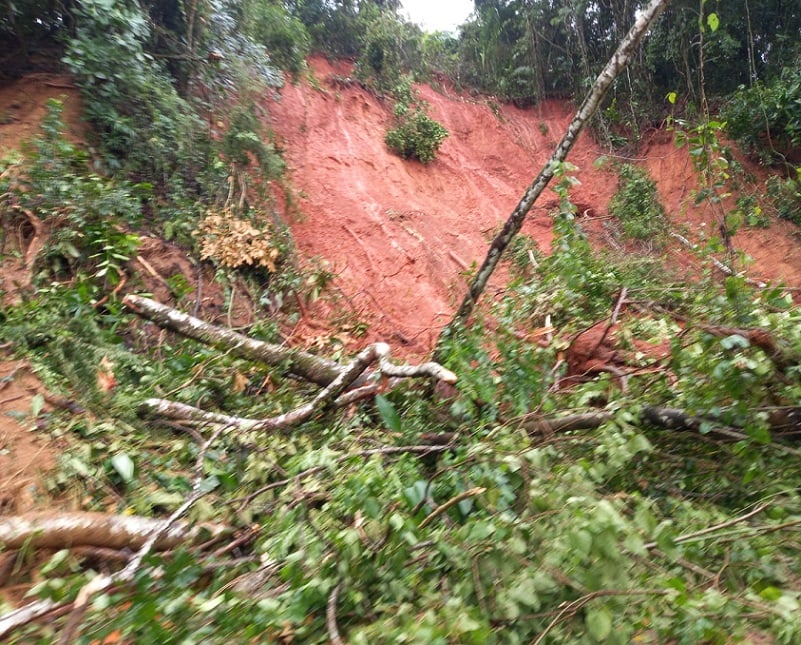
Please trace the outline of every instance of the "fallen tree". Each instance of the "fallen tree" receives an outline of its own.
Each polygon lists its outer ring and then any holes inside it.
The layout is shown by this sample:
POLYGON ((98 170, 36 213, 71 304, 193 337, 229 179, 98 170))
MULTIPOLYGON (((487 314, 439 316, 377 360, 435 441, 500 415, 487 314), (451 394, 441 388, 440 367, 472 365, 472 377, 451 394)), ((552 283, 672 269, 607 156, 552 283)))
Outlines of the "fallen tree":
POLYGON ((379 393, 379 386, 373 382, 379 375, 365 373, 369 366, 376 364, 381 376, 395 378, 430 377, 449 384, 456 383, 457 375, 435 362, 428 362, 418 365, 395 365, 390 360, 390 346, 384 343, 375 343, 362 350, 347 367, 312 354, 259 341, 225 328, 215 326, 144 297, 129 295, 122 301, 134 312, 164 328, 211 346, 219 348, 239 357, 272 365, 287 365, 290 373, 325 387, 310 401, 289 412, 267 419, 249 419, 205 411, 185 404, 161 399, 147 399, 140 407, 140 412, 174 420, 178 419, 206 426, 260 431, 282 429, 298 425, 329 406, 338 407, 379 393), (355 385, 359 387, 346 393, 347 389, 355 385))
POLYGON ((549 159, 527 190, 491 244, 484 261, 478 270, 454 318, 443 330, 439 338, 434 358, 439 360, 443 340, 457 327, 466 323, 506 249, 520 230, 531 208, 553 178, 560 164, 564 162, 582 130, 596 112, 603 98, 621 71, 627 67, 652 23, 666 7, 670 0, 653 0, 637 14, 637 19, 593 84, 590 90, 549 159))
POLYGON ((305 352, 276 345, 253 339, 229 329, 221 328, 147 298, 131 294, 123 298, 123 304, 142 318, 152 321, 160 327, 205 344, 230 352, 235 356, 273 366, 285 365, 288 372, 311 382, 324 386, 329 384, 339 375, 340 366, 333 361, 305 352))
POLYGON ((6 549, 18 549, 24 546, 57 549, 69 547, 88 546, 104 547, 109 549, 140 548, 151 535, 158 534, 152 548, 156 550, 170 549, 180 544, 192 544, 198 540, 221 536, 229 529, 221 524, 202 524, 193 526, 185 522, 176 522, 164 529, 164 520, 132 515, 115 515, 93 512, 38 512, 24 515, 0 518, 0 545, 6 549))
MULTIPOLYGON (((140 316, 153 322, 162 328, 172 331, 202 343, 228 352, 237 357, 274 366, 284 365, 291 374, 322 386, 328 386, 343 373, 344 369, 339 363, 304 351, 259 341, 231 330, 211 324, 150 299, 135 295, 127 295, 123 300, 123 304, 140 316)), ((377 361, 380 372, 387 376, 400 378, 429 376, 451 383, 456 382, 457 376, 433 361, 417 365, 396 365, 390 362, 390 347, 378 342, 363 358, 366 362, 353 379, 347 385, 364 383, 366 378, 358 378, 367 366, 377 361)))
MULTIPOLYGON (((715 435, 732 440, 745 440, 749 438, 744 429, 732 426, 722 422, 720 418, 721 414, 695 415, 683 409, 646 405, 640 411, 639 420, 642 425, 670 431, 684 431, 715 435)), ((549 434, 597 429, 615 418, 615 412, 607 410, 600 410, 561 416, 544 418, 536 414, 527 415, 518 421, 518 425, 530 434, 549 434)), ((753 411, 764 416, 771 431, 791 435, 801 429, 801 408, 766 408, 753 411)), ((801 451, 782 445, 774 444, 782 451, 801 455, 801 451)))

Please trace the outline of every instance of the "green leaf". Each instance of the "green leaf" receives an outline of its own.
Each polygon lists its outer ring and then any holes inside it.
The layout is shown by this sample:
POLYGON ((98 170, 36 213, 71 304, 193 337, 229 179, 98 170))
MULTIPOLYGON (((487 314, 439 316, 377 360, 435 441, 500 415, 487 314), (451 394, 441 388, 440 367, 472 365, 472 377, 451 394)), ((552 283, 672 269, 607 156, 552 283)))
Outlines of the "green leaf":
POLYGON ((774 602, 780 599, 783 595, 781 590, 777 588, 772 586, 768 586, 763 589, 759 592, 760 597, 764 599, 769 601, 774 602))
POLYGON ((738 348, 746 348, 750 346, 750 342, 746 338, 738 334, 734 334, 729 336, 725 337, 720 340, 720 343, 723 348, 728 350, 738 348))
POLYGON ((160 506, 171 508, 180 505, 184 500, 184 496, 177 492, 155 491, 147 495, 146 500, 151 507, 160 506))
POLYGON ((56 552, 50 559, 41 569, 41 573, 45 575, 51 574, 53 572, 63 565, 69 557, 70 553, 69 549, 63 549, 56 552))
POLYGON ((675 92, 669 92, 667 95, 667 100, 668 100, 670 104, 675 105, 677 98, 677 93, 675 92))
POLYGON ((401 419, 392 403, 385 397, 379 394, 375 398, 375 402, 382 420, 389 429, 395 432, 401 432, 401 419))
POLYGON ((31 415, 34 417, 38 417, 44 406, 45 400, 42 394, 37 394, 32 397, 31 404, 31 415))
POLYGON ((611 633, 612 627, 612 617, 610 612, 604 608, 588 610, 585 621, 587 628, 591 636, 597 641, 603 641, 607 639, 611 633))
POLYGON ((125 453, 120 453, 112 457, 111 462, 114 468, 120 476, 126 483, 132 481, 135 469, 133 460, 125 453))
POLYGON ((712 32, 718 31, 719 23, 719 19, 716 13, 712 12, 707 17, 707 24, 712 32))
POLYGON ((517 582, 509 592, 509 597, 521 604, 531 608, 536 611, 540 608, 541 604, 538 596, 535 582, 533 577, 526 576, 521 579, 517 580, 517 582))
POLYGON ((592 536, 590 532, 583 529, 579 529, 568 534, 568 538, 571 546, 578 554, 582 558, 587 557, 592 546, 592 536))
POLYGON ((686 592, 686 583, 684 579, 679 577, 673 577, 664 582, 667 588, 673 589, 682 593, 686 592))
POLYGON ((417 506, 425 497, 428 487, 428 482, 424 480, 418 480, 411 486, 404 489, 404 495, 412 506, 417 506))
POLYGON ((66 461, 66 465, 74 471, 77 475, 85 477, 90 477, 91 471, 84 461, 76 457, 68 457, 66 461))

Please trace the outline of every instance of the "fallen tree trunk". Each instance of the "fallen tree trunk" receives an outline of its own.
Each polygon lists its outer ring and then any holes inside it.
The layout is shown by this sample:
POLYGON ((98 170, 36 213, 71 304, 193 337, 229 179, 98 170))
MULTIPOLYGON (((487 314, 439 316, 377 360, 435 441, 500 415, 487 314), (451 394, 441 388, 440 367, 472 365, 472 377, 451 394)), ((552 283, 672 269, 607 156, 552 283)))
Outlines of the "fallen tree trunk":
POLYGON ((485 260, 478 271, 453 319, 440 335, 434 357, 439 361, 442 341, 457 327, 466 323, 503 253, 520 230, 528 212, 552 179, 558 167, 566 158, 583 128, 597 110, 603 98, 619 74, 629 63, 651 24, 667 5, 670 0, 653 0, 637 14, 637 19, 597 78, 553 153, 524 195, 491 244, 485 260))
POLYGON ((249 419, 205 411, 189 405, 161 399, 148 399, 142 403, 140 411, 175 420, 187 420, 198 424, 237 429, 244 431, 260 431, 284 429, 298 425, 329 405, 340 407, 357 399, 375 395, 379 392, 378 387, 371 385, 363 386, 346 394, 342 394, 351 384, 355 382, 372 363, 378 361, 381 372, 397 377, 431 376, 447 383, 454 383, 457 379, 455 374, 435 363, 427 363, 417 366, 410 365, 398 366, 388 362, 390 347, 383 343, 375 343, 362 350, 349 366, 342 368, 338 376, 311 401, 293 410, 274 417, 263 419, 249 419))
POLYGON ((341 368, 336 362, 306 352, 256 340, 231 330, 213 325, 147 298, 135 295, 128 295, 122 300, 124 304, 138 315, 151 321, 159 326, 210 346, 227 351, 238 357, 274 366, 284 365, 291 374, 322 386, 327 386, 339 375, 341 368))
MULTIPOLYGON (((92 546, 116 549, 129 548, 140 549, 147 539, 165 525, 165 520, 125 515, 113 515, 91 512, 72 512, 56 513, 42 512, 23 515, 0 518, 0 544, 6 549, 18 549, 26 546, 59 549, 74 546, 92 546)), ((154 548, 158 550, 170 549, 180 544, 191 543, 197 539, 223 535, 229 528, 214 524, 191 526, 187 523, 175 522, 155 541, 154 548)))
MULTIPOLYGON (((645 406, 640 413, 639 421, 643 424, 666 430, 705 432, 738 441, 748 439, 748 435, 741 429, 720 423, 718 419, 693 415, 682 409, 654 406, 645 406)), ((596 429, 614 419, 615 412, 600 410, 599 411, 575 414, 552 418, 542 418, 537 415, 528 415, 519 422, 519 426, 531 434, 546 434, 596 429)), ((798 430, 801 426, 801 410, 794 408, 774 408, 754 411, 765 413, 770 429, 775 432, 791 429, 798 430)), ((781 446, 782 450, 796 454, 801 452, 791 447, 781 446)))
MULTIPOLYGON (((210 346, 225 350, 238 357, 274 366, 285 365, 290 373, 324 387, 329 386, 347 370, 353 367, 344 367, 337 362, 302 351, 259 341, 228 329, 212 325, 150 299, 134 295, 127 295, 122 302, 138 315, 151 321, 159 326, 210 346)), ((429 376, 448 383, 454 383, 458 380, 455 374, 435 362, 428 362, 418 365, 396 365, 390 362, 390 346, 383 343, 375 343, 367 348, 364 357, 365 362, 348 384, 363 385, 367 376, 359 378, 369 364, 377 362, 382 375, 398 378, 407 378, 429 376)))

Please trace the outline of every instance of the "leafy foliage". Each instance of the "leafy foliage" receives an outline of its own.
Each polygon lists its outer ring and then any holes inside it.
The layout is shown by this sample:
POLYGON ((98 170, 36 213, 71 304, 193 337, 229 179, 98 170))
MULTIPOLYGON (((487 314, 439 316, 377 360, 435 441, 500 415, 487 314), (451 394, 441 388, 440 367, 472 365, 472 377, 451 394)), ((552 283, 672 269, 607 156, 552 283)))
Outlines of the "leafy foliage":
POLYGON ((776 176, 770 177, 766 185, 768 195, 778 217, 792 221, 797 224, 801 225, 801 168, 795 170, 795 177, 791 176, 784 179, 776 176))
POLYGON ((403 26, 392 12, 376 11, 366 13, 371 18, 363 18, 365 31, 362 37, 361 53, 356 65, 356 76, 382 93, 390 92, 400 83, 403 72, 402 65, 403 26))
POLYGON ((284 3, 267 0, 245 0, 241 9, 245 24, 246 32, 248 36, 265 47, 273 63, 281 68, 298 75, 305 67, 306 58, 310 50, 311 40, 304 24, 295 16, 290 13, 284 3))
POLYGON ((106 161, 112 169, 119 169, 124 163, 143 180, 155 182, 168 181, 179 173, 184 173, 184 178, 191 181, 201 172, 204 161, 194 153, 202 134, 202 124, 185 100, 179 97, 163 67, 145 48, 151 33, 146 16, 136 3, 91 0, 80 5, 76 12, 76 36, 69 42, 64 60, 75 76, 86 97, 86 114, 98 130, 106 155, 106 161))
MULTIPOLYGON (((81 2, 67 56, 85 89, 102 141, 101 166, 118 172, 97 175, 87 154, 60 137, 56 106, 26 158, 6 162, 0 173, 3 224, 40 220, 51 228, 34 293, 18 305, 0 309, 0 339, 29 361, 48 388, 76 400, 88 413, 33 411, 34 420, 64 443, 58 469, 48 481, 52 496, 78 500, 84 509, 166 516, 185 501, 197 476, 204 494, 188 512, 192 522, 211 520, 235 527, 238 536, 207 549, 187 546, 147 558, 132 582, 95 597, 78 618, 85 643, 114 638, 140 642, 327 642, 334 626, 348 642, 718 642, 765 635, 785 644, 801 640, 798 453, 780 434, 774 415, 797 413, 801 390, 801 311, 780 287, 754 292, 741 277, 674 276, 654 258, 595 253, 576 220, 563 164, 551 255, 519 241, 512 285, 472 325, 447 340, 445 357, 460 378, 456 390, 439 399, 417 386, 400 387, 282 434, 160 424, 135 412, 143 398, 164 397, 230 415, 264 418, 295 408, 316 392, 269 369, 166 334, 156 340, 112 299, 98 307, 136 247, 133 229, 149 216, 206 234, 204 252, 224 266, 277 261, 278 233, 257 227, 259 185, 279 178, 284 167, 259 118, 258 87, 242 83, 260 50, 249 33, 295 66, 303 33, 277 3, 256 3, 247 34, 229 3, 147 3, 92 2, 81 2), (569 375, 566 359, 583 332, 614 319, 615 354, 625 363, 569 375), (653 406, 681 408, 698 421, 693 432, 666 431, 643 413, 653 406), (604 415, 598 428, 555 431, 548 421, 569 414, 604 415), (162 66, 155 51, 180 55, 162 66), (113 375, 117 387, 105 386, 100 373, 113 375), (212 213, 199 228, 197 213, 212 213)), ((478 2, 477 21, 457 41, 472 53, 459 72, 524 102, 581 84, 636 11, 637 3, 565 3, 478 2)), ((317 46, 329 39, 332 50, 363 55, 373 78, 388 83, 413 49, 385 13, 398 3, 300 0, 285 4, 317 46)), ((63 550, 44 563, 20 557, 10 575, 39 597, 70 601, 92 577, 119 565, 63 550)), ((650 178, 635 166, 623 166, 615 208, 633 237, 658 233, 662 216, 650 178)), ((445 134, 405 83, 391 90, 398 102, 398 147, 425 162, 432 159, 445 134)), ((721 121, 683 131, 709 197, 722 200, 729 170, 720 142, 721 121)), ((699 61, 687 43, 698 33, 698 17, 680 2, 669 18, 687 27, 659 41, 687 54, 688 84, 699 61)), ((71 616, 57 616, 44 625, 28 624, 11 635, 18 642, 52 642, 71 616)), ((721 54, 737 51, 736 28, 724 20, 715 32, 721 54)), ((429 59, 456 65, 454 40, 436 39, 429 59)), ((799 192, 796 176, 776 188, 789 213, 799 192)), ((261 320, 252 333, 280 343, 277 323, 261 320)), ((664 82, 668 63, 650 51, 645 61, 664 82)), ((276 279, 288 295, 300 287, 299 275, 276 279)), ((751 3, 765 32, 768 1, 751 3)), ((323 269, 311 278, 315 289, 332 277, 323 269)), ((632 93, 645 82, 642 67, 632 75, 632 93)), ((772 63, 768 45, 756 58, 772 63)), ((734 80, 721 71, 721 87, 734 80)))
POLYGON ((227 193, 226 180, 231 176, 241 184, 243 169, 256 160, 255 171, 269 181, 280 175, 284 167, 259 117, 255 99, 266 86, 281 84, 278 72, 263 61, 269 60, 263 48, 246 37, 241 28, 234 2, 188 4, 175 16, 160 5, 151 6, 149 15, 139 3, 93 0, 81 3, 75 10, 76 30, 68 42, 64 62, 69 66, 84 94, 87 114, 99 137, 106 170, 150 183, 155 190, 168 236, 191 231, 198 201, 215 202, 227 193), (189 65, 166 66, 163 61, 190 61, 189 65))
MULTIPOLYGON (((193 476, 200 474, 206 495, 191 508, 190 519, 222 521, 241 529, 241 538, 208 551, 187 547, 146 559, 133 582, 94 598, 82 619, 81 638, 94 642, 117 632, 122 638, 147 641, 206 640, 328 641, 331 611, 340 634, 349 641, 528 642, 538 638, 559 642, 712 641, 763 633, 790 644, 800 638, 798 548, 792 537, 801 516, 796 455, 768 435, 765 410, 794 406, 801 394, 799 371, 738 333, 720 337, 708 330, 716 325, 766 330, 784 355, 801 356, 801 312, 779 288, 755 293, 738 277, 721 286, 705 275, 692 284, 669 281, 670 273, 653 258, 602 256, 592 250, 576 221, 563 168, 553 250, 547 257, 521 242, 519 255, 538 262, 517 262, 513 284, 486 314, 447 342, 447 364, 460 375, 457 395, 436 402, 414 386, 395 389, 344 414, 334 411, 289 433, 223 432, 203 451, 204 438, 164 427, 132 413, 138 400, 159 395, 231 414, 264 417, 298 406, 311 392, 259 367, 172 336, 153 348, 124 315, 95 322, 90 305, 73 314, 64 288, 40 294, 38 302, 5 311, 0 339, 17 343, 50 388, 72 393, 94 413, 51 420, 68 447, 50 484, 54 494, 79 496, 86 508, 118 508, 159 517, 184 502, 193 476), (608 316, 623 285, 640 308, 620 312, 616 334, 633 367, 625 388, 608 372, 566 386, 564 356, 579 333, 608 316), (704 419, 699 433, 667 432, 642 420, 646 405, 678 406, 704 419), (539 432, 541 420, 573 412, 607 413, 607 421, 591 431, 539 432), (662 344, 669 338, 668 358, 652 359, 626 343, 662 344), (109 391, 98 388, 97 365, 111 364, 119 386, 109 391), (554 339, 541 345, 525 337, 532 328, 550 329, 554 339), (448 434, 450 443, 425 445, 425 436, 448 434), (721 428, 737 433, 734 440, 716 433, 721 428), (122 345, 119 331, 135 340, 122 345)), ((72 598, 94 573, 80 555, 64 552, 45 563, 36 595, 59 600, 72 598)), ((13 634, 20 642, 47 640, 65 617, 48 626, 29 625, 13 634)))
POLYGON ((55 279, 92 282, 92 289, 118 285, 124 263, 132 257, 138 245, 138 236, 125 229, 136 224, 140 218, 140 199, 148 194, 150 186, 125 182, 111 183, 89 171, 87 155, 64 137, 60 102, 52 98, 48 103, 48 113, 42 123, 42 135, 31 142, 27 158, 12 161, 1 173, 0 188, 3 192, 3 219, 5 226, 12 228, 26 220, 40 229, 38 233, 44 248, 36 259, 40 283, 55 279))
POLYGON ((619 219, 625 235, 636 240, 652 241, 659 245, 661 236, 665 234, 667 222, 665 210, 659 201, 655 183, 650 177, 647 170, 630 164, 624 164, 620 166, 620 183, 617 191, 613 196, 609 206, 610 213, 619 219))
POLYGON ((758 82, 749 87, 741 86, 737 92, 732 95, 724 111, 729 133, 749 150, 758 154, 768 161, 784 161, 788 157, 797 158, 801 147, 801 73, 799 69, 800 57, 794 63, 785 67, 777 78, 768 83, 758 82))
POLYGON ((405 79, 403 83, 395 89, 395 94, 398 98, 393 109, 395 127, 389 130, 385 137, 386 144, 397 154, 405 159, 416 159, 425 164, 433 161, 442 143, 449 133, 446 128, 429 116, 426 111, 427 103, 417 98, 409 80, 405 79))

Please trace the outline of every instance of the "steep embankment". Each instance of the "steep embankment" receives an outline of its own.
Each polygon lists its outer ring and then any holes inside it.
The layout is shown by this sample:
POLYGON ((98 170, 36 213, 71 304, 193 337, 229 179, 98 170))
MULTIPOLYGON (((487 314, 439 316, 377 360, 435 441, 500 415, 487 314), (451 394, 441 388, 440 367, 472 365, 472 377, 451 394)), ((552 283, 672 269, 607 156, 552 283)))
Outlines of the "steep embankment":
MULTIPOLYGON (((567 105, 546 103, 526 112, 510 106, 497 106, 497 117, 485 100, 473 100, 457 95, 445 96, 423 85, 418 91, 430 104, 430 114, 450 131, 436 160, 428 166, 399 159, 388 151, 382 139, 391 119, 391 103, 378 100, 355 84, 344 87, 331 84, 332 74, 347 75, 348 69, 316 58, 311 65, 322 89, 314 89, 305 82, 284 87, 280 101, 270 104, 273 127, 283 140, 294 187, 302 196, 299 206, 304 218, 292 224, 293 233, 302 252, 327 259, 337 276, 335 284, 371 327, 371 336, 406 345, 411 353, 427 353, 441 326, 448 321, 465 290, 461 274, 484 257, 490 237, 515 206, 522 193, 544 163, 572 115, 567 105)), ((592 181, 583 180, 578 202, 603 209, 616 182, 614 174, 591 169, 599 152, 587 136, 581 138, 571 158, 586 174, 591 173, 592 181)), ((546 251, 550 246, 551 227, 542 204, 532 214, 524 230, 546 251)), ((541 204, 555 199, 549 193, 541 204)))
MULTIPOLYGON (((357 85, 334 82, 350 73, 347 65, 316 58, 310 61, 317 87, 305 82, 285 86, 279 101, 269 103, 273 127, 282 141, 303 217, 291 226, 302 253, 326 259, 337 276, 333 284, 371 329, 368 337, 406 346, 406 353, 426 354, 464 292, 463 272, 484 258, 490 238, 514 207, 551 152, 573 114, 573 107, 563 102, 546 102, 526 110, 420 86, 419 93, 430 105, 430 114, 450 131, 436 160, 429 165, 403 161, 389 152, 382 139, 391 121, 391 103, 381 101, 357 85)), ((645 163, 657 181, 663 201, 675 222, 693 238, 714 227, 714 216, 691 204, 690 193, 696 178, 686 153, 664 136, 651 142, 638 162, 645 163)), ((789 224, 778 222, 768 230, 752 230, 738 234, 736 244, 755 258, 758 276, 801 285, 801 249, 789 224)), ((584 133, 568 158, 578 169, 574 174, 581 182, 571 193, 583 218, 605 217, 608 203, 618 181, 610 163, 598 168, 593 163, 605 153, 584 133)), ((553 193, 545 193, 531 213, 523 230, 546 252, 552 239, 547 209, 555 203, 553 193)), ((597 221, 589 226, 599 231, 601 224, 597 221)))

